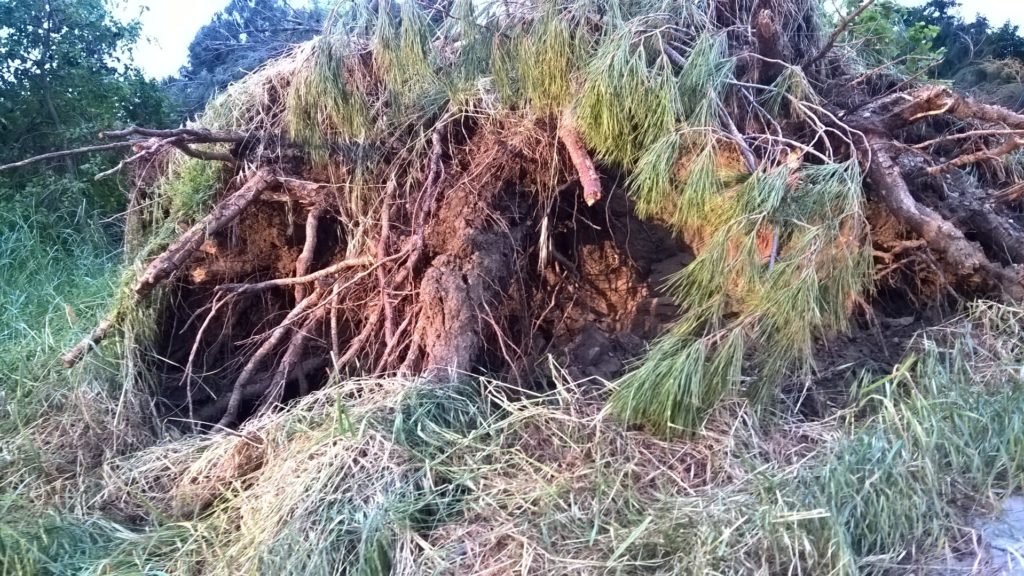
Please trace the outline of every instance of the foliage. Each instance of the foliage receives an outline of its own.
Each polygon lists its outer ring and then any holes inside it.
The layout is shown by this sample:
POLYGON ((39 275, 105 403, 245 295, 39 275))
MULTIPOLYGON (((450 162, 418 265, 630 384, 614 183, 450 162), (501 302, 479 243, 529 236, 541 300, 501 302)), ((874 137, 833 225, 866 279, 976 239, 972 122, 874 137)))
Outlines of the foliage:
MULTIPOLYGON (((935 43, 942 29, 939 25, 911 18, 912 10, 893 0, 879 0, 863 13, 849 29, 846 34, 849 41, 857 43, 858 52, 870 67, 893 66, 898 73, 909 76, 932 75, 933 69, 940 64, 948 49, 935 43)), ((846 4, 847 11, 854 11, 861 3, 854 0, 848 0, 846 4)))
POLYGON ((102 226, 82 205, 79 210, 29 209, 22 205, 8 205, 7 209, 0 212, 0 264, 4 271, 0 289, 0 411, 0 436, 9 435, 34 421, 51 392, 67 384, 57 357, 62 350, 96 323, 106 306, 116 279, 116 268, 119 258, 102 226))
MULTIPOLYGON (((139 33, 138 22, 122 23, 112 16, 108 0, 8 0, 0 4, 0 118, 0 165, 35 155, 94 142, 97 132, 131 124, 163 125, 169 120, 166 100, 156 84, 145 79, 131 61, 131 48, 139 33)), ((114 179, 84 187, 73 183, 86 180, 109 167, 110 157, 84 160, 68 158, 33 168, 0 174, 0 186, 7 189, 6 195, 26 196, 21 189, 32 183, 31 191, 49 188, 55 193, 51 201, 66 202, 74 207, 83 196, 90 202, 90 209, 117 210, 124 203, 114 179), (67 181, 57 181, 51 174, 61 174, 67 181)))
POLYGON ((933 42, 933 49, 945 51, 945 58, 936 71, 941 78, 951 78, 965 66, 988 59, 1003 59, 1012 58, 1024 61, 1024 41, 1019 32, 1018 27, 1008 22, 996 28, 984 17, 979 15, 972 21, 967 21, 957 14, 956 10, 960 5, 959 0, 930 0, 919 6, 906 9, 903 18, 907 26, 915 25, 919 23, 938 28, 939 31, 933 42))
POLYGON ((226 7, 215 15, 212 20, 198 31, 189 46, 189 59, 176 78, 167 79, 165 84, 180 105, 184 115, 191 116, 201 112, 209 100, 230 83, 240 79, 269 60, 281 55, 294 45, 311 38, 321 30, 326 11, 315 1, 309 7, 295 8, 286 0, 231 0, 226 7))

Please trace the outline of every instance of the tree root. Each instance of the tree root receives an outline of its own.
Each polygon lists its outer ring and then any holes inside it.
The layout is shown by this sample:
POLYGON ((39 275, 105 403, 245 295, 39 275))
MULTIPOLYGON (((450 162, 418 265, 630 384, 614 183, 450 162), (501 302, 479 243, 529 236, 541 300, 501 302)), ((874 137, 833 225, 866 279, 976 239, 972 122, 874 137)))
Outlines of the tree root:
POLYGON ((232 222, 266 190, 277 183, 277 179, 266 169, 261 169, 236 192, 217 205, 212 212, 179 237, 167 250, 150 263, 134 285, 134 291, 139 298, 144 298, 157 286, 181 268, 210 235, 214 234, 232 222))
POLYGON ((960 282, 970 286, 980 284, 982 289, 1002 293, 1016 300, 1024 299, 1024 285, 1016 274, 991 262, 980 247, 966 238, 961 230, 929 208, 918 203, 911 194, 890 150, 894 145, 886 140, 874 139, 870 142, 873 161, 868 169, 867 178, 872 185, 876 197, 894 217, 927 243, 930 249, 945 260, 960 282))
MULTIPOLYGON (((305 243, 302 251, 296 262, 296 277, 302 277, 306 276, 313 259, 315 251, 320 220, 325 210, 324 205, 317 205, 308 212, 305 228, 305 243)), ((295 298, 296 302, 302 301, 305 297, 307 293, 305 283, 299 283, 295 285, 295 298)))
POLYGON ((225 412, 218 423, 218 427, 228 427, 235 423, 246 386, 266 358, 280 343, 288 333, 295 321, 303 314, 320 302, 322 295, 322 290, 318 287, 311 294, 292 309, 278 327, 273 330, 268 338, 253 355, 243 369, 234 384, 225 412))

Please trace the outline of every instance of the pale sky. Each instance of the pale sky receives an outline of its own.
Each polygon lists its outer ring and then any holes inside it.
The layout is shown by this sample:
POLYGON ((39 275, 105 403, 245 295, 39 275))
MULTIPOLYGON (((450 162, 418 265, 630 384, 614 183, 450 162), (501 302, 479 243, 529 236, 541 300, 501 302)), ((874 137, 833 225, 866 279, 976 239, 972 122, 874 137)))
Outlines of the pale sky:
POLYGON ((181 66, 186 63, 188 46, 198 30, 212 19, 213 15, 228 4, 228 0, 128 0, 119 6, 118 12, 124 17, 131 18, 139 15, 141 9, 142 38, 135 49, 135 60, 147 76, 159 79, 175 74, 181 66))
MULTIPOLYGON (((215 13, 227 5, 228 0, 124 0, 117 11, 124 17, 133 17, 146 7, 141 16, 143 38, 135 49, 136 62, 148 76, 159 79, 176 73, 187 60, 187 48, 195 34, 202 26, 210 21, 215 13)), ((976 13, 984 14, 996 27, 1008 19, 1024 28, 1024 0, 961 0, 964 16, 972 21, 976 13)), ((925 0, 899 0, 906 5, 920 5, 925 0)), ((299 1, 292 5, 300 5, 305 2, 299 1)))
MULTIPOLYGON (((1024 1, 1020 0, 961 0, 962 12, 966 19, 973 20, 975 15, 980 14, 986 17, 993 26, 1000 26, 1008 20, 1014 24, 1024 27, 1024 1)), ((918 5, 924 3, 920 1, 905 2, 909 5, 918 5)))

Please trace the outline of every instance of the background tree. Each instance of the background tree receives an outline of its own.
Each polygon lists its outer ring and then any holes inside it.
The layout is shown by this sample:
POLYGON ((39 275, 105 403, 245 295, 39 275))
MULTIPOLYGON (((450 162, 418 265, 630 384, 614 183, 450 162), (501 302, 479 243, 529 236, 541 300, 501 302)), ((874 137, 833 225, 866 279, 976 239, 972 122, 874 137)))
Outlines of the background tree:
MULTIPOLYGON (((27 157, 92 141, 98 131, 115 126, 131 124, 161 125, 169 122, 167 101, 156 84, 145 79, 132 61, 131 48, 139 36, 139 23, 124 23, 113 17, 107 0, 4 0, 0 7, 0 92, 0 165, 27 157)), ((84 196, 95 206, 115 210, 121 201, 115 182, 92 183, 90 177, 108 168, 109 158, 79 159, 66 157, 30 170, 0 172, 0 189, 6 189, 5 197, 15 195, 35 201, 59 198, 77 203, 84 196)))
MULTIPOLYGON (((847 31, 847 40, 856 44, 859 53, 870 66, 894 66, 898 73, 914 76, 926 74, 942 61, 946 51, 944 47, 935 47, 935 40, 940 32, 940 26, 924 19, 916 20, 908 18, 908 9, 891 0, 881 0, 872 5, 847 31)), ((845 12, 850 13, 861 4, 861 0, 847 0, 845 12)))
POLYGON ((311 38, 321 30, 325 11, 316 1, 309 8, 295 8, 286 0, 231 0, 227 7, 215 15, 211 22, 199 30, 189 47, 189 63, 180 70, 180 78, 169 82, 170 89, 180 102, 184 113, 190 115, 199 112, 214 94, 232 82, 238 80, 268 60, 281 55, 291 46, 311 38))
MULTIPOLYGON (((877 66, 891 66, 896 73, 952 81, 959 89, 967 91, 986 101, 1019 110, 1024 108, 1024 89, 1021 85, 1024 56, 1024 40, 1017 25, 1007 22, 996 27, 984 16, 976 15, 973 20, 965 20, 958 12, 962 4, 957 0, 930 0, 918 6, 908 7, 891 0, 878 0, 846 31, 845 38, 865 59, 867 64, 877 66)), ((847 0, 845 8, 849 12, 861 4, 861 0, 847 0)))

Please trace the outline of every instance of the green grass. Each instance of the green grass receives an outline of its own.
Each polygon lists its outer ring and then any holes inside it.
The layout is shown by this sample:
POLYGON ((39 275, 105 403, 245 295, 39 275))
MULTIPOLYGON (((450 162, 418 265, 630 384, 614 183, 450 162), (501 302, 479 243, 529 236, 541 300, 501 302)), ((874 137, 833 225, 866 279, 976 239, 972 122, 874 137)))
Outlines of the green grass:
POLYGON ((103 315, 117 277, 120 258, 115 241, 92 216, 83 212, 65 211, 50 213, 41 210, 35 213, 17 204, 0 210, 0 267, 3 271, 0 287, 0 428, 0 434, 7 435, 35 420, 50 391, 43 383, 63 377, 58 356, 63 350, 90 330, 103 315))
POLYGON ((498 573, 581 574, 767 573, 866 574, 941 564, 949 550, 964 550, 972 517, 986 514, 1024 482, 1024 385, 1020 377, 1024 361, 1024 309, 981 303, 966 318, 922 334, 913 354, 889 376, 857 386, 850 408, 821 421, 759 420, 755 411, 737 402, 708 423, 706 435, 690 440, 667 441, 625 427, 590 393, 567 382, 540 397, 491 381, 463 381, 450 384, 396 380, 337 381, 286 410, 250 420, 237 434, 192 435, 121 456, 103 468, 86 507, 43 515, 30 525, 6 513, 0 521, 0 557, 11 566, 33 561, 38 573, 313 574, 352 574, 498 573), (126 518, 142 519, 145 530, 125 528, 126 518))

